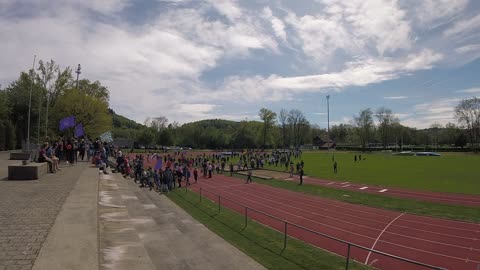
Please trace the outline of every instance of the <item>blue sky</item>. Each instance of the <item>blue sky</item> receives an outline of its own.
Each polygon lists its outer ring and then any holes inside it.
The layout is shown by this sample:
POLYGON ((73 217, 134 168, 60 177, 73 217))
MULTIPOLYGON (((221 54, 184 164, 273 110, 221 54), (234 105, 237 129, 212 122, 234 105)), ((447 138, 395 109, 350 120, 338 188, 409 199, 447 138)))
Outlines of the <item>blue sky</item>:
POLYGON ((221 118, 235 120, 258 120, 258 109, 266 107, 278 112, 281 108, 302 110, 311 123, 326 127, 326 95, 330 95, 331 124, 348 123, 361 110, 369 107, 375 110, 382 106, 392 109, 404 125, 420 128, 428 127, 434 123, 454 122, 453 108, 461 99, 480 95, 480 1, 468 0, 309 0, 258 0, 254 1, 214 0, 197 1, 175 0, 70 0, 0 0, 0 84, 5 86, 18 77, 19 72, 30 68, 33 54, 43 60, 53 59, 63 67, 81 64, 83 69, 82 77, 100 81, 111 90, 111 107, 117 112, 141 123, 148 117, 165 116, 172 122, 184 123, 202 119, 221 118))

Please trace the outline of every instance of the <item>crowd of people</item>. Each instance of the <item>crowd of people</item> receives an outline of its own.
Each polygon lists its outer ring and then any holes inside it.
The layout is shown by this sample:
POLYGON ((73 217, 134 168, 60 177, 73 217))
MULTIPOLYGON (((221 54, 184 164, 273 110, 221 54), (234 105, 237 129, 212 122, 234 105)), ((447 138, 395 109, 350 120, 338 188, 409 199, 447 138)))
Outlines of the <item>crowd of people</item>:
POLYGON ((108 157, 112 152, 112 148, 107 142, 102 142, 99 138, 92 140, 85 138, 79 139, 61 137, 52 142, 44 142, 40 149, 37 160, 39 162, 47 162, 49 166, 49 173, 55 173, 61 170, 58 165, 63 162, 67 165, 74 166, 79 161, 90 161, 98 167, 102 172, 107 173, 108 161, 108 157))

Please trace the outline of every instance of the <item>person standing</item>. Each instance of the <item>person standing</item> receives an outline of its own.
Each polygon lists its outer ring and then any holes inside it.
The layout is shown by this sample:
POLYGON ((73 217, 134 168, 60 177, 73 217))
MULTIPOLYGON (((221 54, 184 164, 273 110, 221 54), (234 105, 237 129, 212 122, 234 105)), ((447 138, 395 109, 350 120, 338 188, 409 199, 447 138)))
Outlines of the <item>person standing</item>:
POLYGON ((193 172, 194 178, 195 183, 197 183, 198 177, 198 172, 196 167, 195 167, 193 172))
POLYGON ((208 169, 208 178, 212 178, 213 165, 210 163, 209 162, 208 169))
POLYGON ((300 178, 300 182, 299 185, 302 185, 303 183, 303 181, 304 171, 302 167, 300 167, 299 174, 300 178))
POLYGON ((338 170, 337 169, 337 162, 335 161, 333 165, 334 173, 335 174, 337 174, 338 170))
POLYGON ((246 182, 247 184, 252 182, 252 170, 250 167, 247 172, 247 180, 246 182))
POLYGON ((233 176, 234 172, 234 168, 233 163, 230 163, 229 167, 230 171, 230 176, 233 176))

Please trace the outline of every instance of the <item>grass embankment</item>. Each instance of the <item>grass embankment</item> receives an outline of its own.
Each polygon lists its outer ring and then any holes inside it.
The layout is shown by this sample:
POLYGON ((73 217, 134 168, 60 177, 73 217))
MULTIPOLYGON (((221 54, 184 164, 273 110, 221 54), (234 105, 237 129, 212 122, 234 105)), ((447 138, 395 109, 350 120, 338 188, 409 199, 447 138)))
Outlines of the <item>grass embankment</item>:
MULTIPOLYGON (((334 153, 338 166, 338 174, 333 173, 332 153, 322 152, 307 152, 294 162, 304 159, 305 165, 305 174, 315 177, 325 179, 339 180, 360 183, 391 187, 399 187, 408 189, 480 195, 480 155, 468 153, 442 153, 441 157, 394 156, 388 153, 374 153, 370 154, 364 153, 338 152, 334 153), (365 160, 354 162, 354 156, 361 154, 365 160)), ((284 167, 268 166, 265 168, 283 171, 284 167)))
MULTIPOLYGON (((305 185, 299 186, 297 181, 289 181, 272 179, 266 180, 254 177, 254 182, 261 184, 293 191, 317 196, 355 204, 359 204, 372 207, 427 216, 480 223, 480 213, 479 208, 475 207, 441 204, 436 203, 397 198, 378 195, 338 189, 321 186, 304 184, 305 185)), ((245 176, 236 175, 238 178, 245 179, 245 176)))
MULTIPOLYGON (((303 242, 289 237, 287 248, 283 251, 283 234, 251 220, 248 221, 248 226, 244 229, 244 216, 223 207, 218 214, 218 205, 205 198, 200 204, 198 193, 190 192, 185 193, 185 189, 176 189, 167 196, 197 220, 202 223, 212 231, 248 255, 267 268, 272 269, 286 270, 295 269, 345 269, 345 258, 333 254, 314 247, 303 242)), ((372 269, 367 266, 352 262, 350 262, 350 269, 372 269)))

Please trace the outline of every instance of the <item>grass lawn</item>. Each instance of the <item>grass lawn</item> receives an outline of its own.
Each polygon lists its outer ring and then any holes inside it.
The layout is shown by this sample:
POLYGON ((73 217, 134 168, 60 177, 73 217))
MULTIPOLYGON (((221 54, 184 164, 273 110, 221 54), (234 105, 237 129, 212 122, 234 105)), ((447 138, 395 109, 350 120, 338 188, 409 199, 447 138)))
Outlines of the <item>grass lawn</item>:
MULTIPOLYGON (((308 194, 350 203, 363 205, 390 210, 435 217, 480 223, 480 213, 479 208, 435 203, 390 197, 379 195, 358 192, 338 189, 315 185, 310 185, 306 184, 299 186, 297 181, 289 181, 272 179, 266 180, 254 177, 254 182, 275 187, 308 194)), ((245 176, 236 175, 236 177, 245 180, 245 176)))
MULTIPOLYGON (((282 253, 283 247, 283 234, 251 220, 248 221, 248 226, 244 229, 244 216, 223 207, 218 214, 218 205, 206 199, 199 203, 199 194, 192 192, 185 193, 185 189, 176 189, 168 195, 168 197, 197 220, 202 223, 212 231, 248 255, 267 268, 272 269, 286 270, 295 269, 345 269, 345 258, 333 254, 314 247, 303 242, 292 238, 287 239, 288 244, 286 249, 282 253)), ((371 269, 369 267, 350 261, 350 269, 371 269)))
MULTIPOLYGON (((353 182, 410 189, 480 195, 480 155, 465 153, 444 153, 439 157, 394 156, 386 153, 376 153, 368 154, 364 153, 336 152, 335 156, 338 166, 338 174, 333 174, 332 154, 324 152, 305 152, 302 157, 305 163, 305 174, 324 179, 342 180, 353 182), (354 162, 354 155, 360 155, 367 160, 354 162)), ((283 171, 284 167, 267 166, 267 168, 283 171)))

